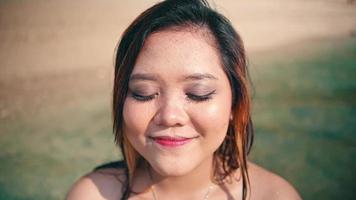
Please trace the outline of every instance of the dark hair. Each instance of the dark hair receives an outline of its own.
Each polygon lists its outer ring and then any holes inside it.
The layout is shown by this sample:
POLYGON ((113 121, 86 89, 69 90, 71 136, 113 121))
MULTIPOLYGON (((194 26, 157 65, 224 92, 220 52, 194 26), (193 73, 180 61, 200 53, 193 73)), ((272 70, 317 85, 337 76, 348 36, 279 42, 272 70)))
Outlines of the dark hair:
POLYGON ((127 165, 125 172, 127 176, 123 186, 123 194, 121 199, 127 199, 131 192, 131 182, 140 156, 127 139, 125 134, 122 129, 123 125, 123 108, 128 89, 129 79, 135 65, 136 60, 146 40, 150 34, 167 29, 174 28, 192 27, 208 31, 209 34, 213 36, 221 59, 222 67, 228 78, 232 89, 232 102, 233 117, 230 123, 225 140, 214 154, 214 181, 222 181, 240 167, 243 184, 243 199, 246 199, 249 188, 249 180, 247 168, 247 156, 251 148, 253 140, 253 128, 250 116, 250 102, 248 86, 248 75, 246 63, 245 52, 242 40, 230 23, 224 16, 213 10, 205 0, 166 0, 155 5, 145 11, 135 19, 125 31, 118 46, 115 63, 115 75, 113 93, 113 127, 115 135, 115 140, 121 149, 124 160, 127 165))

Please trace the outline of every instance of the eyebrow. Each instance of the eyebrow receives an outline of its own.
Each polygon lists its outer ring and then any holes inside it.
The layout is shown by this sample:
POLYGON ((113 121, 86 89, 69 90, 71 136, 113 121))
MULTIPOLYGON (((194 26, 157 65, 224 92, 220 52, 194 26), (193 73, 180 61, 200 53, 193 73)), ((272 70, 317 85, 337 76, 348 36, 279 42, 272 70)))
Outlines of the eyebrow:
POLYGON ((149 81, 157 81, 158 79, 157 75, 153 74, 139 73, 138 73, 131 75, 130 80, 131 81, 142 80, 146 81, 144 80, 149 81))
MULTIPOLYGON (((159 81, 160 79, 158 75, 149 73, 136 73, 132 75, 131 74, 130 81, 140 81, 138 80, 147 81, 159 81)), ((208 73, 194 73, 184 77, 182 80, 185 81, 194 81, 206 79, 214 80, 218 80, 218 78, 208 73)))
POLYGON ((217 78, 211 74, 207 73, 195 73, 190 75, 189 75, 184 78, 184 80, 200 80, 207 79, 218 80, 218 78, 217 78))

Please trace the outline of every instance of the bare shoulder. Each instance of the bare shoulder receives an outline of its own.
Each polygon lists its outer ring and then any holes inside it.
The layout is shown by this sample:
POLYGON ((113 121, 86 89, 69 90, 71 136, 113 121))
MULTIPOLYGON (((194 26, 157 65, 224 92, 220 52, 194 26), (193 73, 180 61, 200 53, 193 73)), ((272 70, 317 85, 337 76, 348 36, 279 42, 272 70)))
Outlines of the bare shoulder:
POLYGON ((113 168, 109 169, 103 169, 97 170, 86 175, 80 178, 77 182, 73 184, 67 195, 66 200, 80 200, 84 199, 89 200, 117 200, 121 195, 121 188, 122 184, 125 179, 124 171, 121 169, 116 169, 113 168))
POLYGON ((271 199, 280 200, 284 199, 297 200, 302 199, 294 187, 284 179, 276 174, 273 173, 253 163, 249 162, 248 165, 248 169, 250 178, 251 186, 251 200, 256 199, 271 199))

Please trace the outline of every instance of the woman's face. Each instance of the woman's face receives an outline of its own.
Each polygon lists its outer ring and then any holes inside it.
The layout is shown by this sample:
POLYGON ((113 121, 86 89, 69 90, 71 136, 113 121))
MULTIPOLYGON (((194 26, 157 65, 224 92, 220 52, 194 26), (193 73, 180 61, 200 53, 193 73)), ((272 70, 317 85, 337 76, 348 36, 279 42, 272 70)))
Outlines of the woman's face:
POLYGON ((232 97, 230 84, 221 66, 218 53, 211 38, 202 31, 180 30, 181 31, 166 30, 152 34, 148 37, 139 55, 130 78, 128 95, 125 101, 123 113, 124 121, 124 133, 134 148, 148 161, 155 171, 164 176, 178 176, 183 175, 204 164, 210 164, 214 153, 223 141, 226 134, 231 113, 231 101, 232 97))

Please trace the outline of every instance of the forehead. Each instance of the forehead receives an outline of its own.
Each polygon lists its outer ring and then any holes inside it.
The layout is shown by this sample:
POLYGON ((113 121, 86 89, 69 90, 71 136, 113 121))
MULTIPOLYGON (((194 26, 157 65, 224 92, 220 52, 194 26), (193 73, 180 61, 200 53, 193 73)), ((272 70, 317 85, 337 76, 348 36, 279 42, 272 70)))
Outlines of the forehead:
POLYGON ((170 77, 184 74, 201 73, 209 73, 215 76, 225 76, 222 67, 218 50, 216 47, 214 39, 208 31, 200 29, 170 29, 157 32, 152 34, 147 38, 141 51, 137 59, 133 72, 144 73, 157 73, 163 76, 168 76, 170 77))

